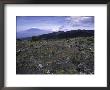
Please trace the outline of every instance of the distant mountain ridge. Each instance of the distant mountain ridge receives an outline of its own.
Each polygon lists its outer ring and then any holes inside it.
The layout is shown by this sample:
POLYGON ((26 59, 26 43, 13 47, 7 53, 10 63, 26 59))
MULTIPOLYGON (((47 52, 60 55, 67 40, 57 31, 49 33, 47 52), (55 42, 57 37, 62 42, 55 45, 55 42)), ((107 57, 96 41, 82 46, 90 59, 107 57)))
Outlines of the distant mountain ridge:
POLYGON ((67 32, 61 31, 55 32, 51 32, 47 34, 37 35, 39 36, 34 35, 31 37, 22 38, 22 40, 29 40, 33 39, 33 38, 37 40, 38 39, 55 39, 68 38, 81 37, 87 37, 94 36, 94 30, 73 30, 69 31, 65 31, 67 32))
POLYGON ((94 30, 72 30, 70 31, 65 31, 67 32, 61 31, 55 32, 47 34, 44 34, 37 37, 35 38, 42 39, 57 39, 58 38, 59 39, 64 38, 68 38, 81 37, 87 37, 94 36, 94 30))
POLYGON ((36 36, 44 34, 51 33, 53 31, 39 29, 37 28, 30 28, 30 29, 23 31, 17 32, 16 35, 17 38, 25 38, 29 37, 36 36))

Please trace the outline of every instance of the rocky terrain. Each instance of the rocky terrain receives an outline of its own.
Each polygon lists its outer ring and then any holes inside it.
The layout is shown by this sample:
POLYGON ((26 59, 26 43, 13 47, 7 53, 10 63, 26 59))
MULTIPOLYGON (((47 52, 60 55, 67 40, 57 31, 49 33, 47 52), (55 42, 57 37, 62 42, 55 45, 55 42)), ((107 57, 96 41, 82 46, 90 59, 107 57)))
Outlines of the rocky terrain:
POLYGON ((44 39, 36 40, 38 39, 26 40, 17 40, 16 43, 16 74, 94 74, 94 36, 88 36, 84 37, 75 37, 56 39, 44 39))

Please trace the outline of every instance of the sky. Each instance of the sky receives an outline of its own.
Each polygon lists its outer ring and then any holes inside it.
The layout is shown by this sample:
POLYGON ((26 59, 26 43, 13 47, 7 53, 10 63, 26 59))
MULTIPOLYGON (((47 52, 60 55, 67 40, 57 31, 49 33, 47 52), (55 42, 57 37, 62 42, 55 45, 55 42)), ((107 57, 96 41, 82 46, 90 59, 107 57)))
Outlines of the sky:
POLYGON ((16 16, 16 26, 17 32, 27 30, 31 28, 36 28, 45 30, 58 31, 67 31, 72 30, 83 29, 90 30, 94 30, 94 16, 16 16))

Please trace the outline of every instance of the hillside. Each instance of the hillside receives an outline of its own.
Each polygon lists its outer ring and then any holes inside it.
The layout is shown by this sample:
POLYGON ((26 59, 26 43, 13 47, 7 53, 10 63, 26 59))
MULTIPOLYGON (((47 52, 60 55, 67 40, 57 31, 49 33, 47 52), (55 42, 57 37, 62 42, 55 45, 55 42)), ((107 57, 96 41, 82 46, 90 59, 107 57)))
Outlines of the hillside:
POLYGON ((94 74, 94 35, 93 31, 80 31, 80 33, 78 34, 79 31, 74 31, 74 34, 69 32, 60 32, 42 35, 38 37, 31 40, 17 40, 16 45, 16 73, 19 74, 94 74), (67 37, 69 38, 65 38, 65 36, 67 37), (85 32, 87 33, 84 33, 85 32), (75 35, 77 36, 74 36, 75 35))
POLYGON ((42 39, 57 39, 68 38, 81 37, 87 37, 94 36, 94 30, 73 30, 69 31, 65 31, 67 32, 61 31, 55 32, 47 34, 45 34, 37 36, 37 38, 42 39))

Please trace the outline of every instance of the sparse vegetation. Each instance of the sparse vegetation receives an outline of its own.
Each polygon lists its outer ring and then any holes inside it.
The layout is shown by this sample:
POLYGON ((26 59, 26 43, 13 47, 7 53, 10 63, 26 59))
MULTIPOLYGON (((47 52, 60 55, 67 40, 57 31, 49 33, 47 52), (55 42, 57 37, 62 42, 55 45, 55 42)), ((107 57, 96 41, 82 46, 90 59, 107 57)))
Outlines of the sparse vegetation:
POLYGON ((53 39, 49 39, 45 40, 41 39, 39 40, 38 38, 36 41, 34 36, 32 40, 17 40, 16 43, 16 73, 19 74, 94 74, 94 37, 92 36, 88 37, 77 37, 73 38, 53 39))

